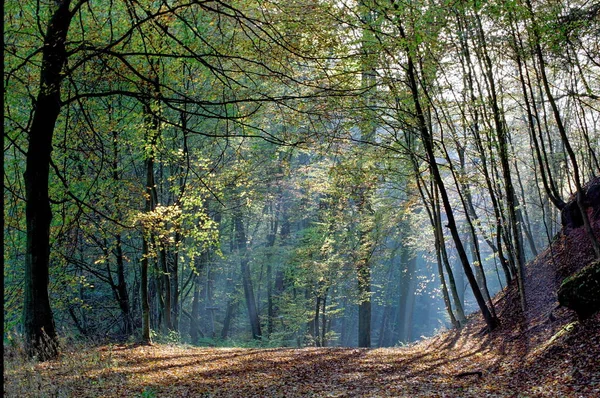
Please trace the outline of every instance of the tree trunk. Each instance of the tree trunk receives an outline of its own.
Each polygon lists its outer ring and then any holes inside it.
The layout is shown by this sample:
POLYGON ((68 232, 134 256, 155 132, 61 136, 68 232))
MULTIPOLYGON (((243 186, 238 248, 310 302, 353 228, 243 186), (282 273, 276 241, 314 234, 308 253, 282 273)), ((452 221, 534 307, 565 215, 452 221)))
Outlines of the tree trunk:
POLYGON ((322 302, 321 321, 321 334, 320 339, 321 343, 320 347, 325 347, 327 346, 326 335, 328 330, 327 329, 327 318, 326 314, 327 296, 329 288, 326 288, 323 294, 322 302))
POLYGON ((54 128, 61 109, 60 89, 63 78, 62 71, 68 57, 65 46, 66 39, 72 15, 69 9, 71 0, 59 1, 50 19, 44 39, 39 91, 34 105, 33 118, 29 133, 29 145, 26 157, 26 170, 24 176, 26 196, 26 221, 27 229, 25 267, 25 282, 23 316, 25 347, 29 356, 35 356, 42 361, 56 357, 58 353, 58 343, 48 294, 50 246, 50 226, 52 215, 49 199, 49 174, 54 128))
POLYGON ((172 319, 171 315, 172 309, 172 302, 171 283, 167 261, 167 253, 163 243, 159 243, 160 248, 159 253, 159 261, 160 267, 159 271, 161 275, 163 304, 163 332, 166 334, 173 330, 172 319))
POLYGON ((370 267, 366 266, 361 266, 358 270, 358 291, 360 299, 358 325, 358 347, 367 347, 367 348, 371 346, 371 314, 372 308, 370 296, 371 294, 371 278, 370 267))
MULTIPOLYGON (((439 216, 439 206, 436 200, 432 207, 433 212, 429 211, 431 219, 435 220, 434 225, 435 235, 435 247, 437 263, 438 275, 441 283, 444 303, 452 325, 456 329, 460 328, 464 320, 462 319, 459 321, 456 317, 453 310, 443 270, 443 263, 446 262, 442 257, 442 250, 445 254, 445 241, 443 237, 443 232, 441 226, 441 220, 439 216)), ((456 297, 454 302, 457 303, 456 297)), ((437 195, 433 196, 437 199, 437 195)))
MULTIPOLYGON (((115 236, 116 244, 114 255, 116 260, 117 268, 117 279, 116 294, 119 306, 121 310, 123 318, 123 334, 127 337, 133 333, 133 321, 131 313, 131 308, 127 286, 125 271, 125 265, 121 239, 121 234, 118 232, 115 236)), ((118 142, 118 135, 116 131, 113 131, 113 168, 112 173, 113 180, 117 185, 120 181, 120 178, 118 168, 119 161, 118 142)), ((121 216, 120 211, 117 216, 121 216)))
POLYGON ((200 279, 199 275, 194 275, 194 286, 191 315, 189 331, 191 342, 196 345, 199 343, 199 338, 200 334, 199 332, 200 324, 199 326, 200 308, 200 279))
MULTIPOLYGON (((392 317, 393 304, 392 306, 392 297, 394 284, 389 283, 384 287, 385 294, 385 298, 383 302, 383 312, 381 316, 380 323, 377 345, 377 347, 383 347, 391 345, 391 336, 392 328, 390 324, 390 320, 392 317)), ((385 281, 397 280, 394 274, 394 260, 397 248, 392 252, 394 253, 391 258, 388 270, 385 281)))
POLYGON ((504 222, 502 206, 498 200, 494 188, 488 165, 486 150, 482 141, 480 128, 479 113, 476 104, 479 102, 475 94, 474 81, 473 75, 474 71, 470 54, 469 45, 467 40, 468 34, 459 15, 457 18, 457 25, 459 29, 459 38, 463 55, 461 64, 465 78, 465 84, 468 89, 468 95, 464 100, 471 103, 474 122, 469 130, 474 140, 475 146, 479 154, 482 172, 494 211, 496 231, 496 244, 494 245, 490 238, 486 238, 486 242, 499 257, 505 276, 506 282, 509 283, 513 278, 510 265, 503 253, 502 237, 504 234, 504 222))
POLYGON ((316 347, 320 347, 321 346, 319 329, 319 320, 321 305, 321 298, 320 294, 317 294, 316 298, 315 311, 313 320, 311 322, 311 328, 312 326, 311 334, 313 335, 314 343, 316 347))
MULTIPOLYGON (((179 279, 179 254, 177 249, 173 249, 175 250, 168 253, 170 254, 168 261, 170 273, 169 277, 171 284, 171 318, 172 330, 179 333, 179 321, 180 307, 179 298, 180 294, 179 279)), ((180 234, 177 231, 175 238, 175 242, 180 242, 181 238, 180 234)))
POLYGON ((151 344, 150 325, 150 309, 148 293, 148 280, 149 258, 149 252, 147 238, 144 235, 142 242, 141 278, 141 285, 140 290, 142 309, 142 344, 151 344))
MULTIPOLYGON (((150 308, 148 296, 148 280, 149 262, 151 257, 149 244, 148 240, 151 239, 152 233, 148 231, 143 231, 142 251, 141 272, 141 280, 142 316, 143 317, 142 326, 142 343, 147 344, 151 344, 150 329, 150 308)), ((150 213, 155 209, 156 199, 156 195, 154 179, 154 155, 151 153, 147 155, 146 164, 145 203, 145 212, 150 213)), ((160 292, 156 293, 160 296, 160 292)), ((152 141, 151 145, 155 144, 152 141)))
POLYGON ((416 266, 416 256, 410 252, 408 248, 405 247, 401 248, 400 262, 401 276, 399 288, 398 304, 394 324, 395 330, 394 337, 395 335, 394 343, 401 341, 405 342, 406 336, 406 332, 405 324, 406 320, 410 318, 408 312, 410 312, 409 306, 410 298, 413 294, 413 285, 412 281, 414 277, 414 273, 416 266))
POLYGON ((117 274, 117 285, 118 301, 123 317, 123 332, 125 336, 131 335, 133 331, 133 324, 130 309, 130 305, 125 273, 124 261, 120 234, 116 234, 116 252, 117 274))
POLYGON ((250 323, 252 335, 253 339, 261 339, 262 334, 256 304, 249 264, 249 260, 247 256, 246 238, 242 215, 238 213, 234 217, 234 221, 236 233, 237 247, 240 258, 240 266, 245 299, 250 323))
POLYGON ((267 236, 266 249, 266 254, 265 258, 267 265, 266 279, 267 287, 267 338, 272 335, 274 328, 274 322, 275 312, 273 300, 273 271, 272 260, 278 226, 278 220, 281 203, 281 198, 277 204, 276 210, 273 213, 273 207, 271 202, 270 229, 267 236))
MULTIPOLYGON (((221 339, 224 340, 228 338, 230 331, 232 322, 236 312, 237 308, 237 301, 232 297, 228 299, 225 315, 223 322, 223 326, 221 332, 221 339)), ((226 284, 228 292, 233 295, 235 290, 233 280, 232 278, 228 278, 227 284, 226 284)))

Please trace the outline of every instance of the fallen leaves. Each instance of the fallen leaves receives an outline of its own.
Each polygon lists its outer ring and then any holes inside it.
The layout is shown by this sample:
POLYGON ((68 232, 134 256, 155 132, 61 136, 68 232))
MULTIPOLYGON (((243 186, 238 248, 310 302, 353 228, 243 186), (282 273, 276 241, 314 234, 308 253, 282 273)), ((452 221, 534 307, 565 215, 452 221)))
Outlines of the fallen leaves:
MULTIPOLYGON (((519 344, 501 356, 497 337, 488 336, 476 341, 469 333, 475 328, 471 326, 457 332, 453 332, 404 348, 364 349, 346 348, 262 349, 220 348, 202 348, 165 345, 118 347, 106 346, 92 347, 65 355, 55 361, 34 365, 9 364, 5 374, 6 396, 17 396, 140 397, 149 390, 157 397, 299 397, 303 396, 336 397, 511 397, 518 393, 528 396, 555 396, 576 397, 597 391, 598 383, 597 363, 587 355, 580 355, 583 347, 573 346, 567 362, 562 363, 557 359, 545 360, 543 351, 537 359, 518 354, 519 344), (597 384, 581 385, 577 378, 597 384), (538 366, 549 367, 550 371, 540 371, 538 366)), ((560 359, 567 353, 557 353, 560 359)))

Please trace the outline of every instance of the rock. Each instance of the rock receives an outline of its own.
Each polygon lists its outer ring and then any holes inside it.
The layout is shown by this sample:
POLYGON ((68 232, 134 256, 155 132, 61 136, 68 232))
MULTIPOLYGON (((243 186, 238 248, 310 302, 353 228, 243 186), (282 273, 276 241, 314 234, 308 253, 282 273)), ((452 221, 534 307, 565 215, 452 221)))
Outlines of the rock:
MULTIPOLYGON (((583 188, 584 192, 583 203, 586 209, 592 208, 591 217, 593 219, 600 217, 600 177, 595 177, 583 188)), ((561 223, 563 227, 576 228, 583 226, 583 219, 575 197, 574 195, 561 210, 561 223)))
POLYGON ((558 298, 559 304, 575 311, 580 319, 586 319, 595 313, 600 310, 600 260, 595 260, 578 272, 564 280, 561 285, 558 292, 558 298))
POLYGON ((563 227, 568 228, 577 228, 583 225, 583 221, 581 212, 575 199, 571 201, 569 201, 561 211, 561 223, 563 227))

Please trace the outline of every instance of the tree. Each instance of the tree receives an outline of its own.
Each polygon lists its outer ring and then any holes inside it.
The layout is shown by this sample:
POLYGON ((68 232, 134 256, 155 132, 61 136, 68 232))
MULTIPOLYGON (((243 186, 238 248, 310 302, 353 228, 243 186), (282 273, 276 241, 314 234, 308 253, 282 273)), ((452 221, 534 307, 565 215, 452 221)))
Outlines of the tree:
MULTIPOLYGON (((406 72, 408 81, 407 85, 411 93, 417 125, 416 127, 426 153, 427 159, 434 181, 440 194, 447 219, 447 225, 450 231, 465 273, 470 284, 474 295, 481 311, 490 331, 497 327, 498 323, 498 319, 491 313, 481 293, 477 287, 477 282, 472 270, 465 250, 459 234, 453 211, 436 159, 433 147, 433 138, 429 130, 425 117, 424 109, 421 104, 421 98, 414 58, 414 51, 407 45, 405 45, 405 55, 407 59, 407 63, 406 72)), ((407 35, 405 31, 401 20, 397 17, 396 22, 400 36, 403 40, 407 40, 407 35)), ((393 6, 397 9, 398 5, 395 2, 393 6)))
POLYGON ((27 249, 25 261, 25 299, 23 320, 26 348, 29 354, 42 360, 51 359, 58 354, 58 345, 52 312, 48 294, 50 243, 50 224, 52 216, 48 191, 50 160, 55 125, 61 109, 61 86, 64 78, 63 69, 67 60, 66 41, 72 18, 86 1, 79 1, 71 10, 71 0, 57 1, 47 25, 42 52, 42 65, 40 71, 39 91, 35 100, 32 122, 28 132, 29 142, 26 158, 26 168, 24 176, 26 189, 27 249))

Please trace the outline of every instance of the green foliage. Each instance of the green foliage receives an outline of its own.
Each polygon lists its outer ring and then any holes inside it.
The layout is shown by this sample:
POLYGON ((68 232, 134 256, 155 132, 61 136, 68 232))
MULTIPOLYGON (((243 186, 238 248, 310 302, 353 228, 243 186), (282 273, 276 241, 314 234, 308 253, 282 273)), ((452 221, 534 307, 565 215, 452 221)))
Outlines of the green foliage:
POLYGON ((177 345, 182 342, 182 338, 180 333, 174 330, 170 330, 166 335, 153 330, 151 330, 151 336, 152 340, 160 344, 168 344, 177 345))
POLYGON ((142 398, 153 398, 157 397, 156 392, 153 388, 149 387, 147 387, 140 393, 139 397, 142 398))

